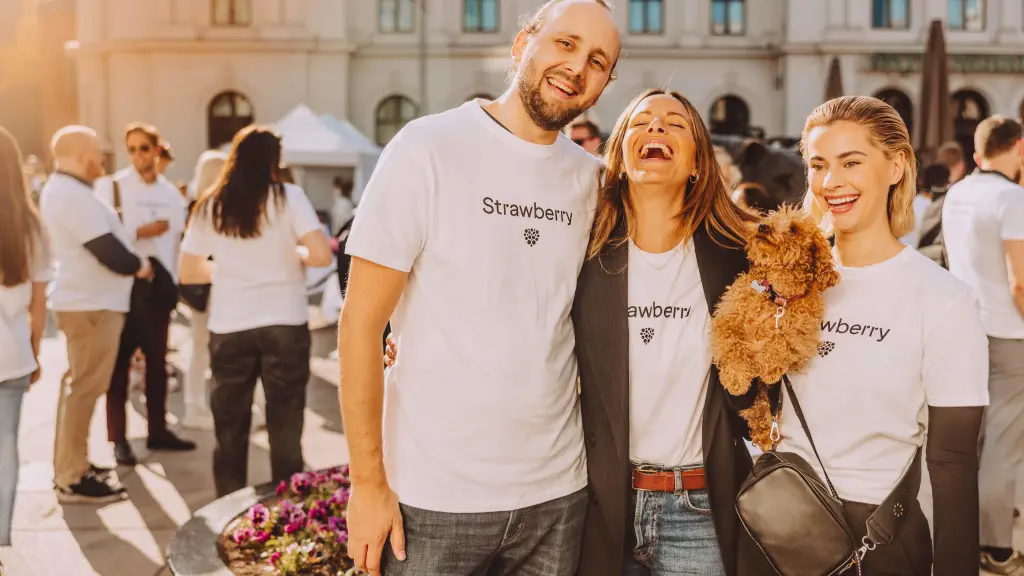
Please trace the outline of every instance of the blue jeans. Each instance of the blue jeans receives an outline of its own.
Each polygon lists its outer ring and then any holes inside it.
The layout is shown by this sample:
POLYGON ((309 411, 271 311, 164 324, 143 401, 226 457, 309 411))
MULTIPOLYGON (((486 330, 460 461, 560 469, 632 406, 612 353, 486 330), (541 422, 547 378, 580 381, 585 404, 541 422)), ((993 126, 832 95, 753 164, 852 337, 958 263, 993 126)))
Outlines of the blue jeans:
POLYGON ((18 435, 22 400, 30 381, 29 375, 0 383, 0 546, 11 546, 12 519, 19 472, 18 435))
POLYGON ((400 505, 405 533, 407 559, 399 562, 394 556, 390 541, 386 542, 382 556, 383 575, 389 576, 574 576, 577 567, 585 517, 588 505, 587 490, 583 489, 568 496, 526 508, 507 512, 457 514, 431 511, 400 505))
POLYGON ((720 550, 711 514, 709 494, 706 490, 684 491, 679 494, 633 490, 633 501, 635 506, 634 525, 636 544, 631 556, 626 555, 622 571, 622 576, 667 576, 674 575, 701 576, 725 576, 720 550))

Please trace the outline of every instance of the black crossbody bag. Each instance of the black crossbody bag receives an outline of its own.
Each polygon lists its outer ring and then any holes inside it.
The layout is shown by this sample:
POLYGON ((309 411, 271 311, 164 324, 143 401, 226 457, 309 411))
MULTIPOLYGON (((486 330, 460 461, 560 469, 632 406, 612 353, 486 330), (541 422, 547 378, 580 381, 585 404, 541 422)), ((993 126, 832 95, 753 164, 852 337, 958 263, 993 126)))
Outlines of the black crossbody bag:
POLYGON ((843 504, 832 484, 818 453, 788 376, 784 375, 785 394, 781 394, 772 427, 772 440, 777 445, 779 438, 777 423, 782 410, 784 396, 789 395, 796 414, 825 476, 824 484, 811 466, 797 454, 776 451, 775 446, 756 461, 749 476, 741 486, 736 502, 736 509, 742 525, 764 554, 776 572, 783 576, 836 576, 855 566, 859 575, 861 562, 868 552, 893 541, 918 503, 917 496, 921 480, 921 447, 917 449, 909 467, 895 488, 866 521, 867 534, 859 543, 844 514, 843 504))

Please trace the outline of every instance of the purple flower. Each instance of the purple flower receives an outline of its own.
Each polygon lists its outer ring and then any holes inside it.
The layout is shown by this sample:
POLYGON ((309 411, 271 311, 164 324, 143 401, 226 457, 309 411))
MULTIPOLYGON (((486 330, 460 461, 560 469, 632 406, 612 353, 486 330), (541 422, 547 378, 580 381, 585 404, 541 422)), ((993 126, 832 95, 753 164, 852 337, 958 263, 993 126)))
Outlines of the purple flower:
POLYGON ((346 477, 350 476, 350 465, 346 464, 340 467, 341 474, 342 474, 346 477))
POLYGON ((276 566, 282 556, 283 555, 279 552, 274 551, 271 555, 269 560, 271 564, 276 566))
POLYGON ((284 531, 289 534, 292 534, 302 529, 305 523, 303 519, 299 519, 290 522, 285 526, 284 531))
POLYGON ((248 516, 254 526, 263 526, 269 518, 269 510, 262 504, 255 504, 250 510, 248 516))
POLYGON ((347 531, 342 531, 338 533, 337 541, 339 544, 343 544, 347 543, 348 537, 347 531))
POLYGON ((235 543, 240 545, 247 542, 251 539, 253 535, 253 531, 249 528, 245 528, 237 531, 233 534, 233 539, 235 543))
POLYGON ((308 475, 300 473, 292 474, 291 481, 291 489, 298 494, 304 494, 310 489, 311 485, 310 479, 308 475))
POLYGON ((270 533, 262 530, 258 530, 253 534, 252 539, 261 544, 265 543, 266 541, 270 539, 271 535, 270 533))
POLYGON ((349 500, 350 495, 349 491, 344 488, 339 488, 333 492, 329 500, 329 503, 334 506, 344 506, 349 500))
POLYGON ((277 496, 282 496, 287 492, 288 488, 287 483, 282 480, 277 486, 275 491, 277 496))
POLYGON ((347 530, 347 522, 345 518, 336 516, 333 516, 328 519, 328 529, 332 532, 342 532, 347 530))
POLYGON ((315 507, 310 510, 308 517, 312 520, 314 520, 326 518, 326 514, 323 508, 315 507))

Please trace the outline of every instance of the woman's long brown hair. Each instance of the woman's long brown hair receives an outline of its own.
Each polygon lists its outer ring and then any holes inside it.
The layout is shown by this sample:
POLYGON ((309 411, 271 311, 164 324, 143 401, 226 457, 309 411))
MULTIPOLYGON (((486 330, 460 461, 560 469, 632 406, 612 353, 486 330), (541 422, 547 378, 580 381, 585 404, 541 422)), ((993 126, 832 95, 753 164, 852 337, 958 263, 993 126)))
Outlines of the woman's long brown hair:
POLYGON ((36 251, 47 249, 43 232, 43 227, 38 210, 33 200, 23 172, 21 151, 15 138, 4 128, 0 126, 0 285, 10 287, 29 281, 31 263, 35 257, 36 251))
POLYGON ((636 218, 629 197, 629 183, 625 173, 622 148, 630 118, 637 106, 648 97, 656 95, 669 95, 682 103, 688 115, 695 142, 697 181, 685 183, 683 208, 679 215, 683 238, 690 238, 702 224, 715 242, 724 245, 730 243, 740 246, 746 245, 746 229, 749 223, 756 221, 756 217, 738 206, 732 201, 724 182, 721 170, 716 158, 710 135, 699 114, 687 98, 678 92, 659 89, 648 89, 637 95, 620 116, 605 147, 605 171, 599 194, 592 235, 587 258, 595 258, 609 245, 619 245, 634 233, 636 218), (626 228, 626 236, 622 238, 611 238, 624 220, 626 228))

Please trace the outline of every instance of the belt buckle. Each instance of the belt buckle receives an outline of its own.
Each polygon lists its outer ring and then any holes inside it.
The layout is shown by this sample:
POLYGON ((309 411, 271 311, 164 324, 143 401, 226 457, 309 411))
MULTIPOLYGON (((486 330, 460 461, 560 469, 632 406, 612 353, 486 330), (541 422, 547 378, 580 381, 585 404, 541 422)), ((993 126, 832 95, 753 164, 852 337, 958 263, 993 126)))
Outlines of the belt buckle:
POLYGON ((651 491, 636 487, 634 473, 638 473, 642 475, 648 475, 651 473, 656 473, 659 471, 656 467, 646 464, 639 465, 634 465, 631 475, 631 487, 633 490, 644 491, 651 491))

